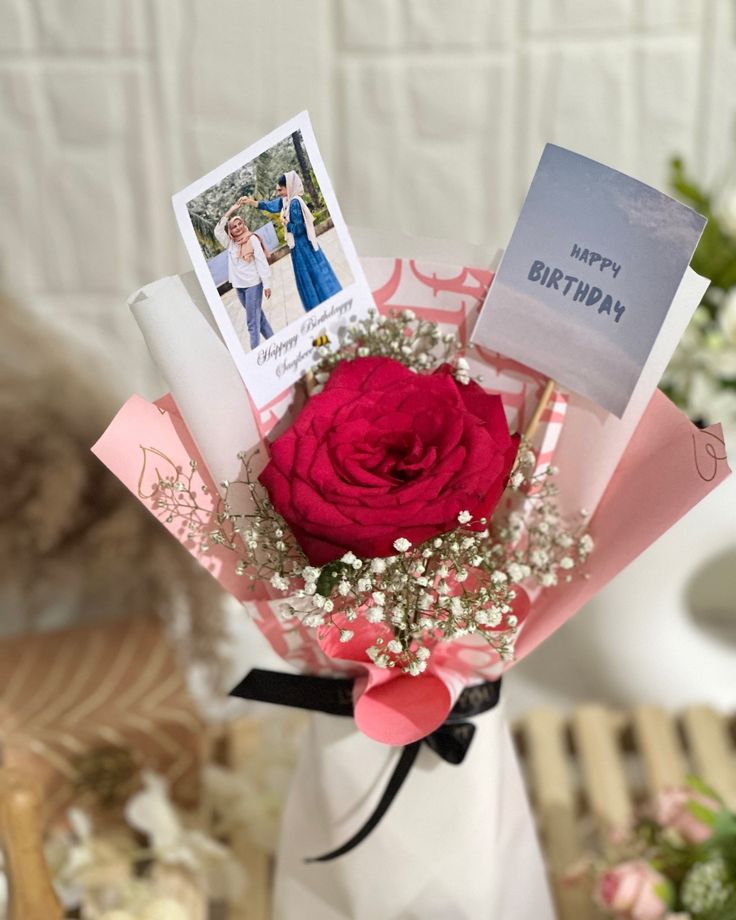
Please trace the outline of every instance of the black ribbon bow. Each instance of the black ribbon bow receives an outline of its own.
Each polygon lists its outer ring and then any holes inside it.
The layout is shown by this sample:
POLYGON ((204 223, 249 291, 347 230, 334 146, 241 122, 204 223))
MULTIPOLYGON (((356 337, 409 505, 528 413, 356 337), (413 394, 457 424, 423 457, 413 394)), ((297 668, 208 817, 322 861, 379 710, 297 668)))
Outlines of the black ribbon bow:
MULTIPOLYGON (((461 694, 445 722, 429 735, 405 746, 380 800, 374 811, 361 828, 343 845, 323 855, 304 860, 308 862, 325 862, 343 855, 353 849, 367 837, 386 813, 410 772, 423 742, 448 764, 459 765, 465 759, 476 730, 475 726, 469 719, 495 707, 500 699, 501 678, 495 681, 468 687, 461 694)), ((341 716, 353 716, 352 679, 319 677, 253 669, 228 695, 341 716)))

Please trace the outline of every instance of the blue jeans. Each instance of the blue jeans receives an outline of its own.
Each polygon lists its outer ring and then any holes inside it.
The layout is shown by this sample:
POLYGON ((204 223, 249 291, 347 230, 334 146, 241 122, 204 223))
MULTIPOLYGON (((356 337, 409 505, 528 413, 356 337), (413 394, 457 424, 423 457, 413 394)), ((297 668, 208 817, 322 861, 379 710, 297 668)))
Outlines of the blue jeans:
POLYGON ((259 283, 258 285, 246 288, 236 288, 239 299, 246 312, 246 318, 250 339, 250 346, 253 350, 258 346, 261 335, 265 339, 270 338, 274 333, 262 309, 263 284, 259 283))

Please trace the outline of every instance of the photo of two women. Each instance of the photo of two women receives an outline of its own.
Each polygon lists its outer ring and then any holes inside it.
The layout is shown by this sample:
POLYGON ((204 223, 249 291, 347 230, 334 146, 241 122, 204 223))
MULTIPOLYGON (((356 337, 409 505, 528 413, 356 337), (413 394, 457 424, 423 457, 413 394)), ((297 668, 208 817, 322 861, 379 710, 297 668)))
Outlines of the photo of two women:
POLYGON ((352 283, 353 278, 336 230, 313 171, 300 130, 295 132, 245 164, 186 204, 197 239, 223 304, 244 350, 252 349, 352 283))

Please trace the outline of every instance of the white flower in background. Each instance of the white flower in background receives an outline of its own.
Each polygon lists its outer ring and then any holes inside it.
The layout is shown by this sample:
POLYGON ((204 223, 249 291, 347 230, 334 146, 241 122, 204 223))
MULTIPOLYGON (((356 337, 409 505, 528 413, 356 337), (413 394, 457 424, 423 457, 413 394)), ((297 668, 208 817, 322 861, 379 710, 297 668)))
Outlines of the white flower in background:
POLYGON ((724 230, 734 237, 736 237, 736 179, 732 179, 722 191, 717 204, 716 211, 724 230))
POLYGON ((66 813, 70 832, 56 832, 49 838, 44 849, 47 863, 51 871, 57 895, 66 909, 76 909, 82 902, 85 891, 91 888, 124 888, 130 882, 132 874, 132 855, 135 849, 135 844, 130 835, 124 833, 103 838, 94 836, 92 823, 88 815, 77 808, 72 808, 66 813))
POLYGON ((716 420, 722 421, 728 442, 736 433, 736 390, 723 388, 711 376, 704 372, 699 372, 693 375, 692 384, 688 393, 688 399, 686 410, 691 417, 700 418, 709 423, 716 420))
POLYGON ((718 318, 720 327, 723 335, 727 343, 736 347, 736 286, 726 294, 719 311, 718 318))
POLYGON ((217 836, 227 836, 234 830, 244 831, 255 844, 272 854, 276 850, 281 814, 295 766, 306 720, 301 713, 278 711, 274 707, 259 726, 258 736, 260 741, 249 753, 247 758, 238 769, 229 769, 211 764, 205 767, 203 779, 208 801, 212 803, 215 816, 213 831, 217 836))
POLYGON ((169 897, 154 897, 145 904, 141 909, 134 912, 124 909, 116 909, 105 911, 98 920, 190 920, 190 915, 184 906, 174 899, 169 897))
POLYGON ((125 806, 125 816, 129 825, 147 837, 155 859, 164 864, 181 866, 199 877, 210 895, 231 897, 246 888, 246 880, 241 868, 235 861, 227 847, 198 829, 185 827, 168 796, 168 786, 163 778, 146 770, 143 774, 144 788, 130 799, 125 806))
POLYGON ((394 548, 400 553, 404 553, 410 549, 412 545, 410 541, 403 537, 401 537, 396 539, 393 543, 394 548))

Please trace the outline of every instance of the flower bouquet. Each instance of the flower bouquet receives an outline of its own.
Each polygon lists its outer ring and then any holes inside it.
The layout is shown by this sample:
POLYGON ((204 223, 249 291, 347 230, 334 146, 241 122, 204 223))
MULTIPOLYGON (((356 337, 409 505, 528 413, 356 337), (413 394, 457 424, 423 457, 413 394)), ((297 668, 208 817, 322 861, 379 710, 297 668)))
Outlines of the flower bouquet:
MULTIPOLYGON (((555 384, 546 374, 471 340, 494 275, 478 267, 375 257, 361 262, 376 308, 350 318, 350 300, 321 308, 326 331, 307 313, 309 370, 300 381, 266 397, 262 379, 252 403, 240 380, 299 341, 272 338, 237 364, 211 325, 207 298, 191 276, 158 281, 132 297, 133 311, 171 393, 154 404, 133 396, 94 448, 95 453, 247 609, 289 672, 253 669, 232 692, 238 696, 309 709, 309 729, 286 809, 277 865, 275 916, 329 918, 425 916, 551 918, 553 913, 522 782, 499 704, 501 675, 560 625, 728 474, 718 426, 700 432, 655 387, 702 291, 701 280, 687 272, 672 289, 673 304, 618 417, 555 384)), ((592 304, 603 297, 601 287, 584 292, 592 304)), ((277 365, 287 375, 299 359, 277 365)))

